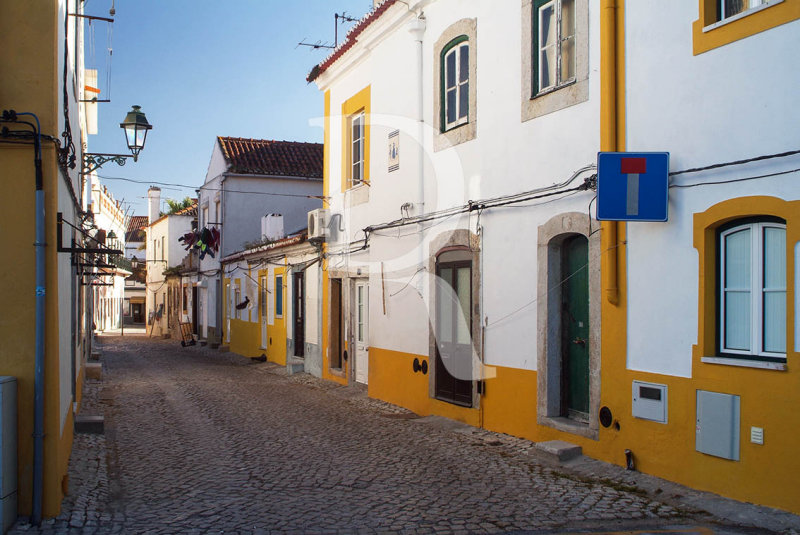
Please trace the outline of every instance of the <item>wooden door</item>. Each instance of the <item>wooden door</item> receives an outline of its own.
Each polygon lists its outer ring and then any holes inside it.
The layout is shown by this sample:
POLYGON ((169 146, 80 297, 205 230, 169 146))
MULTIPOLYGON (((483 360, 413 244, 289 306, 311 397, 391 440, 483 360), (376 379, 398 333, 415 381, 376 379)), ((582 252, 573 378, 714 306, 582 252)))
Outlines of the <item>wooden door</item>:
POLYGON ((293 274, 293 284, 292 293, 293 305, 292 309, 293 313, 293 327, 294 355, 298 357, 304 357, 305 335, 305 300, 304 277, 304 272, 302 271, 293 274))
POLYGON ((472 271, 468 252, 456 251, 440 255, 437 265, 436 320, 436 341, 435 396, 439 399, 463 406, 472 406, 472 352, 471 327, 472 293, 471 289, 472 271))
POLYGON ((260 349, 267 349, 267 333, 268 311, 268 300, 267 277, 263 274, 259 279, 259 287, 260 301, 259 305, 261 340, 260 349))
POLYGON ((562 247, 562 319, 562 415, 581 421, 588 422, 589 410, 589 295, 588 272, 588 241, 585 236, 577 235, 564 240, 562 247))
POLYGON ((337 369, 343 369, 342 317, 342 283, 341 279, 331 279, 330 296, 331 315, 330 332, 330 368, 337 369))

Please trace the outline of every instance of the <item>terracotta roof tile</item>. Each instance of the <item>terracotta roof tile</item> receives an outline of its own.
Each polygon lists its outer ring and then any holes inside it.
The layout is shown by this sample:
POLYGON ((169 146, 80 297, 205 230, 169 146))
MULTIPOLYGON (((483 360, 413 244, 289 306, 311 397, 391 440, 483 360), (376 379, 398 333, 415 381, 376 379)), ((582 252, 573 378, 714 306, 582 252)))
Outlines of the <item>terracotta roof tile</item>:
POLYGON ((357 37, 370 25, 384 14, 397 0, 384 0, 381 4, 374 8, 349 30, 344 41, 324 60, 320 63, 312 68, 306 79, 309 83, 313 81, 357 42, 357 37))
POLYGON ((217 138, 230 172, 245 174, 256 174, 280 176, 303 177, 321 179, 323 175, 323 143, 314 143, 268 140, 228 137, 221 136, 217 138))
POLYGON ((148 223, 148 216, 131 216, 128 222, 125 235, 126 242, 136 242, 145 240, 145 230, 144 230, 148 223))

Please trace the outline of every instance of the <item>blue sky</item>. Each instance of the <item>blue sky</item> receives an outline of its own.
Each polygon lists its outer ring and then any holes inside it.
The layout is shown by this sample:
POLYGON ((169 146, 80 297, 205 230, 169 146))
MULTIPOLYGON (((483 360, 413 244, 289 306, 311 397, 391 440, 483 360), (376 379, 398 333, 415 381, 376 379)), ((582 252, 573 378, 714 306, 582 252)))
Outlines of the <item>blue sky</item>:
MULTIPOLYGON (((106 177, 188 184, 194 187, 177 190, 162 188, 162 198, 181 198, 192 195, 204 180, 216 135, 299 141, 322 142, 322 128, 309 125, 309 119, 322 116, 323 96, 314 84, 306 84, 305 75, 331 51, 298 46, 299 41, 334 43, 334 12, 360 17, 372 7, 372 0, 115 0, 110 78, 110 103, 99 103, 99 134, 89 137, 89 152, 128 153, 120 123, 133 103, 141 106, 153 128, 137 163, 131 160, 123 167, 108 162, 98 172, 102 181, 113 193, 115 198, 131 205, 131 214, 146 215, 146 184, 136 184, 106 177)), ((101 98, 108 98, 105 70, 107 63, 108 23, 95 21, 86 32, 86 68, 98 67, 101 98)), ((112 0, 86 0, 85 14, 108 17, 112 0)), ((352 23, 339 27, 340 41, 352 23)))

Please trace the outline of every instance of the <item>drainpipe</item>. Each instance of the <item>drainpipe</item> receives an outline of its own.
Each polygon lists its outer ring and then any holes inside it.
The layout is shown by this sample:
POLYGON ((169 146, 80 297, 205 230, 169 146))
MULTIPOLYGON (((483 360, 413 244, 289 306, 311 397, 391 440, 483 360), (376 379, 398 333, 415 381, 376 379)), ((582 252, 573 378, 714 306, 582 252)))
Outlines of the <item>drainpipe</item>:
MULTIPOLYGON (((616 25, 617 9, 617 0, 602 0, 601 11, 601 151, 618 151, 617 136, 617 31, 616 25)), ((604 275, 606 296, 607 300, 614 305, 619 304, 618 269, 618 249, 619 222, 611 221, 605 224, 605 232, 607 236, 606 246, 608 250, 607 269, 604 275)))
MULTIPOLYGON (((423 70, 423 40, 426 24, 424 14, 420 11, 417 18, 408 23, 408 29, 416 43, 418 80, 417 102, 418 144, 418 183, 417 202, 418 210, 417 215, 423 215, 425 211, 425 176, 424 169, 425 165, 424 132, 424 109, 423 97, 424 93, 423 70)), ((418 262, 419 268, 425 267, 425 256, 424 252, 425 234, 421 231, 418 246, 418 262)), ((417 284, 417 288, 422 296, 425 277, 419 277, 417 284)))
MULTIPOLYGON (((216 309, 215 313, 216 317, 216 336, 219 340, 220 345, 224 345, 228 334, 225 330, 225 336, 221 335, 224 331, 223 324, 227 330, 226 318, 223 317, 223 299, 228 299, 228 295, 223 295, 225 289, 224 282, 224 273, 222 269, 221 261, 218 260, 219 266, 217 270, 216 309)), ((222 223, 219 227, 220 236, 218 257, 221 259, 223 256, 224 235, 226 227, 224 223, 225 219, 225 210, 226 206, 225 199, 225 190, 224 185, 227 177, 227 173, 223 173, 219 183, 220 201, 220 209, 217 218, 217 223, 222 223)))
POLYGON ((33 525, 40 525, 42 516, 43 474, 44 403, 45 327, 46 298, 45 215, 45 201, 43 181, 40 124, 38 117, 32 113, 17 113, 17 116, 32 116, 36 122, 36 130, 34 138, 35 162, 35 293, 35 337, 34 386, 34 428, 32 519, 33 525))

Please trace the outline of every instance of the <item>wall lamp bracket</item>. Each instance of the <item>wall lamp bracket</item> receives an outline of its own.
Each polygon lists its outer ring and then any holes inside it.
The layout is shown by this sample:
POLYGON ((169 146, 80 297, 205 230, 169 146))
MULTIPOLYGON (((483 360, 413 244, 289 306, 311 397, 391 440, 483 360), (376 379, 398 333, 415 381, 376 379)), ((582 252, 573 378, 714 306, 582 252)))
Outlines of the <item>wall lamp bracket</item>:
POLYGON ((127 159, 131 158, 135 161, 138 160, 136 156, 120 154, 92 153, 84 153, 83 157, 81 174, 84 175, 88 174, 98 169, 108 162, 114 162, 121 166, 126 164, 127 159))

